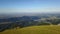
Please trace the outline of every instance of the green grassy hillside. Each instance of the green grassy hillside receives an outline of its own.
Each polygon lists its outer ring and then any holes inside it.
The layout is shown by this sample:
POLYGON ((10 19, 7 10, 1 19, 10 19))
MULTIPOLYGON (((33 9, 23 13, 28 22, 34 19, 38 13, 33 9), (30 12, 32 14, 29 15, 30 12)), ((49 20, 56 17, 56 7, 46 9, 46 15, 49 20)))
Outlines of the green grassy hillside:
POLYGON ((0 32, 0 34, 60 34, 60 26, 55 25, 53 26, 32 26, 19 29, 21 28, 16 28, 18 29, 14 28, 16 29, 6 30, 2 32, 0 32))

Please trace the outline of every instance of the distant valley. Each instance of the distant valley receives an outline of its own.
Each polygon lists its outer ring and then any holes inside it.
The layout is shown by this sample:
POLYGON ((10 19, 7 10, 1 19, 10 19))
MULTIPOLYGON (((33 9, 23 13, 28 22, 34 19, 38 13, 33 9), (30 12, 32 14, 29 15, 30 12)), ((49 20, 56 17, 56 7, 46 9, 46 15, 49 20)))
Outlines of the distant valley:
POLYGON ((26 15, 24 16, 19 16, 21 17, 18 16, 14 17, 16 16, 12 17, 10 16, 9 18, 9 15, 2 18, 0 18, 0 32, 1 32, 7 29, 10 29, 18 27, 21 28, 30 26, 34 26, 47 25, 56 25, 60 24, 60 14, 41 14, 33 16, 29 15, 31 16, 26 15))

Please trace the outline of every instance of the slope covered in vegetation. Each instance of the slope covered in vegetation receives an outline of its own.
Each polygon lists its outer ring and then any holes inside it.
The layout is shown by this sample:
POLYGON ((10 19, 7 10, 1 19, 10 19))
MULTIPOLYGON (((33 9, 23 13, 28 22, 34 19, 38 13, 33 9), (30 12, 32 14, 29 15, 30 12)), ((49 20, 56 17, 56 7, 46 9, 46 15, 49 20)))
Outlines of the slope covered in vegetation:
POLYGON ((17 28, 13 29, 2 31, 4 32, 0 32, 0 34, 60 34, 60 26, 56 25, 49 26, 45 25, 46 26, 32 26, 19 29, 21 28, 17 28))

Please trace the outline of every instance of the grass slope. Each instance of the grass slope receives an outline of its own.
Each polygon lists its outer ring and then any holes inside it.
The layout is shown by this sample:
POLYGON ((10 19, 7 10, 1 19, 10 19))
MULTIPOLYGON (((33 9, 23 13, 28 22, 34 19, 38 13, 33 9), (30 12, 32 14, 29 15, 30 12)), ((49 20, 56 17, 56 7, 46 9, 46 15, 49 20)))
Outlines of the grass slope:
POLYGON ((30 26, 32 27, 27 27, 20 29, 19 28, 15 29, 7 30, 3 32, 0 32, 0 34, 60 34, 60 26, 30 26))

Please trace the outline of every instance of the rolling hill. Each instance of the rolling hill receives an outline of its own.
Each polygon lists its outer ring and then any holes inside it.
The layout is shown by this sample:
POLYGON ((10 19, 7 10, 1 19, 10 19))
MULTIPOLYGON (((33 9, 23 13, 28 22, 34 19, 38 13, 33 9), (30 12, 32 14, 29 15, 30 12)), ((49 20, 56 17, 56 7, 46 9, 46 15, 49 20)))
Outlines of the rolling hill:
POLYGON ((33 26, 21 28, 17 28, 8 30, 6 30, 2 32, 0 32, 0 34, 60 34, 60 26, 56 25, 48 26, 49 25, 45 25, 41 26, 33 26))

